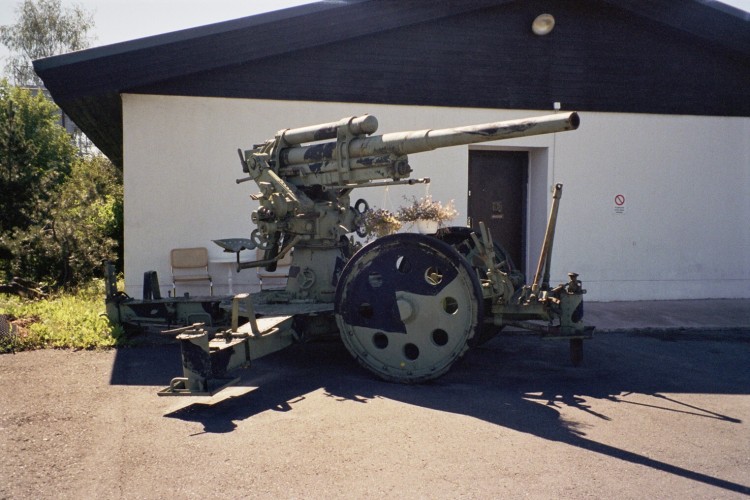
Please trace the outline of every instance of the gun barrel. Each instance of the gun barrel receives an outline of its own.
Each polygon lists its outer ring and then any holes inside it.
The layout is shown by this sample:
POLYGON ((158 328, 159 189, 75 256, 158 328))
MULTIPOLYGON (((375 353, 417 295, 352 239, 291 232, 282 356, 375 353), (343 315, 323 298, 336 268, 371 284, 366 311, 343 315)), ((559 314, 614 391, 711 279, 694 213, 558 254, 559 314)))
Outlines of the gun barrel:
MULTIPOLYGON (((570 112, 543 116, 446 129, 432 129, 391 133, 375 136, 356 138, 350 141, 348 149, 348 158, 361 158, 371 156, 391 154, 401 156, 445 147, 559 132, 578 129, 580 122, 577 112, 570 112)), ((281 166, 296 165, 338 159, 338 154, 335 141, 309 146, 297 146, 284 149, 280 154, 281 166)))
POLYGON ((375 116, 365 114, 361 116, 355 117, 343 118, 337 122, 333 122, 304 127, 283 130, 278 133, 287 145, 296 145, 308 142, 312 142, 336 138, 339 126, 348 126, 350 133, 355 135, 370 134, 374 133, 378 127, 378 122, 375 116))

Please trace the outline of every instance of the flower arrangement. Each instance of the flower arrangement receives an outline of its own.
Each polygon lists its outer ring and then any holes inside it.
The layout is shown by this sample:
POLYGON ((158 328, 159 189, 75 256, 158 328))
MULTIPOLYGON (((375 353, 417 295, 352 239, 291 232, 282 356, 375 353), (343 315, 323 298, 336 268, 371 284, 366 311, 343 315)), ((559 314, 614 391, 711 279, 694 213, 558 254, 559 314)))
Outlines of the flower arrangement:
POLYGON ((366 235, 366 241, 392 234, 399 230, 402 224, 393 213, 385 209, 377 209, 371 208, 364 212, 363 217, 364 234, 366 235))
POLYGON ((402 222, 415 222, 419 220, 427 220, 436 221, 440 227, 447 221, 452 220, 457 214, 457 210, 455 209, 453 200, 444 205, 439 201, 433 200, 431 196, 427 196, 420 198, 412 197, 412 202, 408 205, 400 207, 395 217, 402 222))
POLYGON ((456 217, 457 213, 452 200, 445 205, 429 196, 420 198, 412 197, 410 204, 400 207, 395 214, 389 210, 372 208, 367 210, 362 214, 361 223, 362 231, 359 236, 365 236, 365 242, 395 233, 401 228, 403 223, 413 224, 420 233, 433 234, 448 221, 456 217))

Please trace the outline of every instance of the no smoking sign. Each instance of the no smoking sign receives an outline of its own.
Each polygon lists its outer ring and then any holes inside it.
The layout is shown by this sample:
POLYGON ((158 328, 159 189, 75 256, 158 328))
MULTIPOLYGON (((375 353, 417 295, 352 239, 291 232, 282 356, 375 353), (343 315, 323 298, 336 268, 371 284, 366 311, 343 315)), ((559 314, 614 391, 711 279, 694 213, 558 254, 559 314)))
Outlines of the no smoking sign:
POLYGON ((614 213, 617 214, 624 214, 625 212, 625 196, 622 194, 617 194, 614 198, 614 213))

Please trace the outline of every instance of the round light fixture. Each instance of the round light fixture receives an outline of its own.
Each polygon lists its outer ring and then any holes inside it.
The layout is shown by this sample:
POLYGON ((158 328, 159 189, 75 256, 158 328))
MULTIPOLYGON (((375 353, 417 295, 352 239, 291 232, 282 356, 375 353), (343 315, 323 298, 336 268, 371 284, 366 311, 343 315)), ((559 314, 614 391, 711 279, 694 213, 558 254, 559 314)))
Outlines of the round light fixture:
POLYGON ((550 14, 545 13, 541 14, 535 18, 532 24, 532 30, 536 35, 543 36, 549 34, 553 29, 555 25, 555 21, 554 17, 550 14))

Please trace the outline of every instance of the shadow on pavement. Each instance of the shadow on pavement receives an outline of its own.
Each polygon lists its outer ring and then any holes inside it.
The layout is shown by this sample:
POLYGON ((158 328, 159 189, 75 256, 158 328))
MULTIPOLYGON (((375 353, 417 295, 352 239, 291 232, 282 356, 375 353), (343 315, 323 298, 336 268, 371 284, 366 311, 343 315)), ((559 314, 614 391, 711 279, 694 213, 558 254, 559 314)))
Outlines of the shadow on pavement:
MULTIPOLYGON (((466 415, 545 439, 556 441, 739 493, 750 493, 750 487, 720 479, 591 440, 560 417, 559 407, 570 407, 605 420, 610 417, 594 412, 585 401, 598 398, 737 424, 743 423, 737 417, 690 405, 665 393, 750 394, 750 332, 729 331, 702 334, 674 333, 664 337, 652 333, 636 334, 603 334, 585 343, 586 357, 582 367, 574 368, 569 365, 567 343, 541 340, 535 337, 500 337, 472 351, 446 375, 432 383, 411 386, 388 383, 376 379, 354 362, 340 342, 329 342, 298 345, 255 362, 251 369, 243 371, 239 385, 258 388, 245 394, 214 402, 187 403, 184 407, 165 416, 200 423, 208 433, 232 432, 238 422, 265 411, 291 411, 293 404, 309 393, 323 388, 333 400, 365 401, 379 397, 437 410, 466 415), (625 398, 631 393, 650 395, 648 403, 630 401, 625 398)), ((112 375, 112 384, 167 385, 170 378, 181 373, 178 349, 174 346, 119 351, 112 375)))
POLYGON ((151 386, 168 385, 172 377, 181 375, 182 371, 179 346, 175 343, 156 346, 143 347, 128 347, 118 348, 115 357, 110 378, 110 385, 138 385, 151 386))

